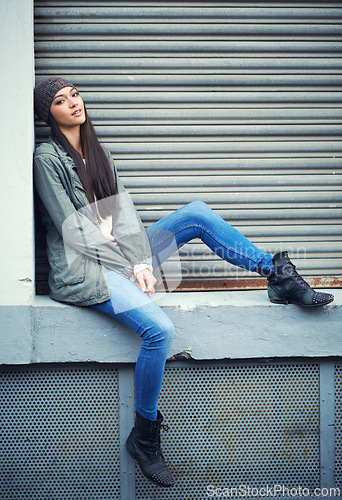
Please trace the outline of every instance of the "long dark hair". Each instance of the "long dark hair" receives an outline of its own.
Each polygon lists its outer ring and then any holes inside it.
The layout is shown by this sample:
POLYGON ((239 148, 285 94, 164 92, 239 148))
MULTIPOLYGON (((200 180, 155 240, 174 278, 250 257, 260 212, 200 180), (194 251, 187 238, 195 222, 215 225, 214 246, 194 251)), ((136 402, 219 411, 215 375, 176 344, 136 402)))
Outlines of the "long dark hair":
POLYGON ((95 206, 101 217, 105 217, 111 214, 112 210, 112 196, 116 194, 116 184, 113 173, 108 159, 98 139, 93 125, 84 104, 84 110, 86 118, 85 122, 80 126, 81 146, 85 159, 86 165, 85 165, 79 152, 73 147, 65 136, 60 130, 50 111, 49 114, 48 123, 51 128, 52 135, 57 142, 62 146, 73 160, 77 169, 77 173, 86 192, 89 203, 94 203, 95 201, 104 200, 95 206))

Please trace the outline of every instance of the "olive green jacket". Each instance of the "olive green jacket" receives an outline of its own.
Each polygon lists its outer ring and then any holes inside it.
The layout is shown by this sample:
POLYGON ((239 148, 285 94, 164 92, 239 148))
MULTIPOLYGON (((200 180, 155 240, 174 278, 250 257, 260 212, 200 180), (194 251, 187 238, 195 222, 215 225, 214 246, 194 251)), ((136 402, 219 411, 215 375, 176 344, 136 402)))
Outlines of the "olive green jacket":
POLYGON ((107 149, 103 148, 110 162, 117 185, 117 194, 113 198, 114 202, 112 231, 116 244, 111 241, 102 234, 95 212, 91 209, 84 189, 78 176, 76 167, 72 159, 61 146, 49 137, 49 141, 38 146, 34 156, 34 178, 39 206, 47 233, 47 254, 50 267, 49 277, 50 295, 55 300, 83 306, 104 302, 110 298, 105 268, 113 270, 134 281, 134 265, 142 263, 152 264, 151 251, 148 238, 130 197, 120 181, 111 155, 107 149))

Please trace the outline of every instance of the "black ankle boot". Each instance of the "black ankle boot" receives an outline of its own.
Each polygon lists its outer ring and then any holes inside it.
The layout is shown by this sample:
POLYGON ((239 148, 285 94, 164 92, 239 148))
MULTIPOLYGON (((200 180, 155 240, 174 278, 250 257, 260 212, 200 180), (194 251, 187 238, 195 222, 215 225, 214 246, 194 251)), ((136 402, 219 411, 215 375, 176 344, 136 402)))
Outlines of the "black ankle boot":
POLYGON ((280 252, 273 256, 273 262, 275 270, 273 274, 268 277, 268 295, 271 302, 283 304, 294 303, 306 307, 310 307, 321 306, 329 303, 334 300, 334 295, 327 293, 317 292, 310 287, 296 271, 296 268, 289 258, 287 252, 280 252))
POLYGON ((137 412, 136 417, 135 425, 130 434, 127 440, 126 445, 127 450, 131 457, 137 460, 141 470, 145 477, 159 486, 166 487, 170 487, 174 486, 175 481, 164 461, 160 446, 160 431, 162 424, 163 418, 159 410, 157 416, 157 421, 152 421, 145 418, 137 412))

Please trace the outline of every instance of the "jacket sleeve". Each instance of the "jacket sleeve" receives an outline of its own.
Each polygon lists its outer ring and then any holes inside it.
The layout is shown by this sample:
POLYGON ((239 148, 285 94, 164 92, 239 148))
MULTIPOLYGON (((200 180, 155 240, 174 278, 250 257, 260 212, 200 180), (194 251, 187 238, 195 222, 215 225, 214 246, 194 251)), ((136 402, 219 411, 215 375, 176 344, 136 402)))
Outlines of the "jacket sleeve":
POLYGON ((124 255, 117 246, 107 239, 102 233, 99 227, 92 222, 88 217, 77 211, 70 199, 58 173, 60 160, 52 155, 48 155, 44 154, 35 156, 34 169, 34 177, 36 189, 45 207, 58 231, 63 238, 66 254, 69 246, 78 253, 95 260, 100 264, 115 271, 119 272, 128 278, 132 278, 133 274, 133 265, 124 255))

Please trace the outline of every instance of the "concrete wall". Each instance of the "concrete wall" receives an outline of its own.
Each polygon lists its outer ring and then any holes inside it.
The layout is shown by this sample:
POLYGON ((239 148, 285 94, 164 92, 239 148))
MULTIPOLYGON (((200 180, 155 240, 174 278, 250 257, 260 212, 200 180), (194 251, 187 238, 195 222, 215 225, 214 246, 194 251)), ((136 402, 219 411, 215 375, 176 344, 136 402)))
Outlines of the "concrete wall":
POLYGON ((33 0, 2 0, 0 8, 0 60, 1 76, 0 80, 1 112, 0 116, 1 124, 0 144, 1 154, 0 180, 1 186, 1 272, 0 305, 31 305, 34 293, 34 255, 32 185, 32 157, 34 142, 33 96, 34 78, 33 13, 33 0))
MULTIPOLYGON (((1 278, 0 295, 0 334, 2 363, 10 363, 13 358, 13 353, 18 351, 26 352, 31 347, 32 321, 32 306, 34 298, 34 243, 33 220, 32 171, 32 156, 34 144, 33 95, 34 79, 33 18, 33 0, 1 1, 0 14, 0 60, 1 76, 0 80, 1 112, 0 116, 1 124, 0 142, 1 158, 0 174, 1 196, 1 216, 0 220, 1 244, 0 274, 1 278)), ((18 361, 26 357, 22 356, 16 357, 18 361)))
MULTIPOLYGON (((276 305, 269 302, 265 291, 189 293, 176 292, 163 296, 158 302, 175 324, 175 337, 168 357, 175 359, 192 359, 199 360, 301 357, 319 357, 342 356, 342 290, 334 290, 336 301, 325 307, 314 309, 304 309, 294 305, 276 305)), ((3 317, 4 333, 0 359, 0 363, 13 364, 75 362, 135 363, 142 342, 136 333, 112 319, 91 309, 65 305, 53 301, 48 297, 37 297, 32 308, 20 307, 6 308, 6 313, 3 317), (31 323, 26 323, 29 314, 31 323)))

